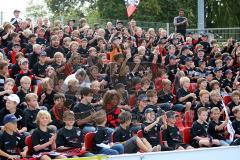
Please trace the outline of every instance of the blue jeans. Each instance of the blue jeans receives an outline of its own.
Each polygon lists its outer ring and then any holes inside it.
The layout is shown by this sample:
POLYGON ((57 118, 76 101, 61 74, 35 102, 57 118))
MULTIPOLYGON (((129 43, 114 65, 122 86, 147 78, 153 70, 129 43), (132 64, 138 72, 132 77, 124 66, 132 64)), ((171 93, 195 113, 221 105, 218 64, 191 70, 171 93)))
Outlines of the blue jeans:
POLYGON ((183 104, 175 104, 172 109, 175 111, 180 112, 184 112, 185 110, 185 108, 183 104))
POLYGON ((123 154, 124 152, 124 148, 122 144, 118 143, 119 144, 115 144, 110 148, 103 148, 100 150, 98 154, 114 155, 123 154))
POLYGON ((158 105, 162 110, 167 111, 171 110, 171 103, 161 103, 158 105))

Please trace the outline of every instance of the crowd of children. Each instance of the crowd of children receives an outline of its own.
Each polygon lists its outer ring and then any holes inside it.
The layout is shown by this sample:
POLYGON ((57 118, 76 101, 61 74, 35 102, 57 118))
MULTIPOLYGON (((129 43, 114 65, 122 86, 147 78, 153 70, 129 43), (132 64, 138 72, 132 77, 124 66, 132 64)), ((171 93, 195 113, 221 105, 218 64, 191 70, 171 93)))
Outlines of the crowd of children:
POLYGON ((189 32, 185 35, 174 33, 168 35, 164 28, 155 29, 151 28, 145 30, 137 25, 136 20, 131 20, 127 25, 118 20, 115 25, 109 22, 104 26, 96 23, 93 27, 89 26, 86 19, 81 18, 77 27, 74 20, 70 20, 68 24, 63 26, 59 20, 50 25, 48 18, 38 18, 35 28, 31 19, 21 20, 19 10, 15 10, 13 19, 9 22, 5 22, 0 29, 0 160, 33 157, 40 160, 61 159, 71 157, 87 157, 99 154, 115 155, 127 153, 167 151, 219 146, 240 145, 240 43, 231 37, 227 42, 221 43, 209 38, 207 33, 198 34, 189 32), (85 149, 86 141, 91 141, 93 147, 85 149), (83 138, 90 133, 94 133, 93 139, 88 139, 83 138), (236 133, 230 133, 229 124, 236 133), (31 145, 25 142, 30 139, 31 145), (186 134, 190 137, 187 141, 186 134))

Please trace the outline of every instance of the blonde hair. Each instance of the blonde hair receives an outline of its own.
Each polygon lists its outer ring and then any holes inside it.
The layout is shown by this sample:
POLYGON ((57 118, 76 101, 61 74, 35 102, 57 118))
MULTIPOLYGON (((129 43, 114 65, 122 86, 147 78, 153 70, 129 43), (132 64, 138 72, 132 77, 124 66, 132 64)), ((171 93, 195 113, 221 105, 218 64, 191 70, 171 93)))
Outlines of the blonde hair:
POLYGON ((73 87, 79 84, 79 81, 76 79, 71 79, 69 80, 67 85, 69 86, 67 87, 73 87))
POLYGON ((54 55, 54 59, 58 57, 59 56, 61 56, 63 59, 64 57, 63 53, 59 52, 56 52, 54 55))
POLYGON ((42 46, 38 44, 34 44, 33 46, 33 50, 34 52, 37 48, 41 48, 42 46))
POLYGON ((25 97, 25 101, 28 102, 33 98, 38 99, 38 98, 37 94, 33 93, 28 93, 25 97))
POLYGON ((240 106, 235 106, 232 110, 233 113, 236 114, 240 111, 240 106))
POLYGON ((213 89, 210 93, 210 97, 218 95, 221 96, 219 92, 220 91, 214 90, 213 89))
POLYGON ((44 91, 45 90, 46 90, 48 82, 49 84, 50 82, 50 86, 51 84, 53 87, 54 83, 53 79, 52 79, 48 77, 47 77, 43 79, 41 84, 44 91))
POLYGON ((52 121, 50 113, 46 110, 40 110, 37 115, 36 117, 36 121, 35 121, 39 126, 40 119, 42 116, 46 116, 49 120, 49 123, 53 122, 52 121))
POLYGON ((201 97, 205 94, 208 94, 209 96, 209 92, 206 90, 201 90, 199 94, 200 98, 201 97))
POLYGON ((216 112, 220 112, 220 109, 218 107, 214 107, 211 109, 211 113, 216 112))
POLYGON ((15 80, 11 78, 8 78, 6 79, 4 84, 11 83, 14 85, 15 85, 15 80))
POLYGON ((74 44, 79 46, 79 43, 75 41, 71 41, 73 42, 70 42, 69 48, 71 49, 72 45, 74 45, 74 44))
POLYGON ((183 87, 184 83, 190 83, 190 79, 187 77, 181 77, 180 80, 180 86, 183 87))
POLYGON ((145 50, 147 49, 143 46, 139 46, 138 48, 138 52, 143 51, 141 50, 145 50))
POLYGON ((20 83, 27 82, 31 83, 31 79, 27 76, 23 76, 20 80, 20 83))

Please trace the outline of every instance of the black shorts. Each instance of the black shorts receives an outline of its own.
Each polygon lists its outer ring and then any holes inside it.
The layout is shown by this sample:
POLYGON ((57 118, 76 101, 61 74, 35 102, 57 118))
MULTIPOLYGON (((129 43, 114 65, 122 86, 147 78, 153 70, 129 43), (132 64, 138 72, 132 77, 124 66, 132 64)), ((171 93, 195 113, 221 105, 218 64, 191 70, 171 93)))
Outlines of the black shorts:
POLYGON ((123 142, 124 149, 124 153, 136 153, 138 150, 136 139, 138 137, 135 136, 131 138, 124 143, 123 142))
POLYGON ((178 149, 179 147, 183 147, 185 149, 190 146, 190 145, 182 143, 178 143, 173 146, 171 147, 174 148, 175 150, 178 149))

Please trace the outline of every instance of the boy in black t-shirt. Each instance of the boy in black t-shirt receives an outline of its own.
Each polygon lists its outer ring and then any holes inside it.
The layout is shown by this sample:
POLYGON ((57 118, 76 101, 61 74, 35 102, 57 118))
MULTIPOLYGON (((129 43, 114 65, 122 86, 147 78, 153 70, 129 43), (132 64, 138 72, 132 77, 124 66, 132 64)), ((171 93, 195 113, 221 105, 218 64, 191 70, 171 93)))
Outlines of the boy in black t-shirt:
POLYGON ((175 150, 194 149, 191 146, 183 143, 183 139, 181 134, 177 126, 175 126, 176 120, 176 115, 174 111, 168 111, 166 114, 168 122, 168 124, 166 128, 163 132, 163 140, 164 144, 166 147, 170 147, 174 149, 175 150))
POLYGON ((54 150, 56 150, 56 132, 48 128, 48 126, 51 121, 51 117, 48 111, 42 110, 40 111, 39 111, 36 118, 36 122, 38 126, 33 132, 31 137, 32 141, 33 150, 33 154, 38 156, 40 159, 40 160, 44 159, 45 160, 66 158, 66 157, 56 152, 51 152, 54 150), (40 154, 43 153, 45 154, 40 154))
POLYGON ((181 88, 179 88, 176 95, 177 97, 177 99, 180 104, 184 104, 185 106, 185 111, 190 110, 191 107, 195 102, 197 98, 195 94, 196 93, 190 93, 188 90, 190 86, 190 79, 187 77, 181 77, 180 80, 180 84, 181 88))
POLYGON ((12 114, 7 114, 3 119, 4 128, 4 132, 0 135, 0 159, 3 160, 14 159, 22 157, 26 157, 27 149, 28 149, 25 145, 25 137, 22 136, 17 133, 17 123, 18 119, 12 114))
POLYGON ((123 154, 124 150, 124 148, 122 144, 121 143, 117 143, 115 144, 110 142, 111 133, 107 130, 110 130, 105 126, 107 121, 106 112, 103 110, 101 110, 97 112, 96 113, 94 116, 95 122, 97 126, 97 130, 94 137, 93 142, 94 143, 93 150, 96 154, 100 154, 113 155, 123 154))
POLYGON ((74 106, 73 110, 75 114, 76 120, 76 124, 82 128, 84 133, 93 132, 95 131, 95 127, 93 125, 93 112, 95 112, 95 109, 91 104, 93 98, 93 94, 91 89, 86 87, 81 89, 81 94, 82 98, 80 102, 74 106))
POLYGON ((37 123, 36 125, 35 121, 37 114, 40 110, 38 103, 38 98, 37 94, 33 93, 28 93, 25 98, 26 104, 27 104, 27 108, 24 110, 26 123, 27 130, 31 132, 33 131, 33 129, 37 128, 37 123))
POLYGON ((139 150, 143 150, 141 151, 146 152, 160 151, 160 147, 158 146, 156 146, 152 148, 151 144, 144 138, 139 138, 138 136, 134 136, 132 137, 129 127, 131 123, 132 116, 130 112, 127 111, 125 112, 120 113, 118 117, 120 122, 119 121, 120 125, 113 134, 113 142, 119 142, 123 144, 124 148, 124 153, 135 153, 139 150))
POLYGON ((35 77, 37 81, 41 81, 44 77, 45 79, 46 74, 45 76, 47 66, 46 61, 47 55, 45 51, 42 51, 39 56, 39 58, 38 56, 39 61, 33 65, 33 69, 32 71, 35 76, 35 77))
POLYGON ((198 114, 198 120, 194 122, 190 131, 190 143, 193 147, 197 148, 202 147, 207 147, 218 146, 220 145, 220 141, 218 139, 214 139, 209 135, 207 131, 208 129, 208 125, 206 121, 207 121, 208 116, 208 112, 207 108, 202 107, 200 108, 199 108, 197 112, 198 114))
POLYGON ((220 109, 216 107, 215 107, 211 109, 211 115, 210 113, 211 121, 209 123, 208 132, 212 138, 217 139, 219 140, 221 145, 224 146, 229 146, 231 142, 231 141, 226 139, 225 136, 225 132, 224 128, 227 126, 228 122, 228 120, 229 120, 227 116, 225 117, 225 121, 221 122, 220 120, 219 122, 220 114, 220 109))
POLYGON ((75 127, 73 126, 75 121, 74 112, 70 111, 65 111, 63 117, 63 121, 65 122, 65 126, 58 131, 56 141, 57 150, 61 152, 62 152, 73 149, 79 149, 79 151, 77 155, 70 155, 67 157, 76 157, 74 156, 81 157, 87 157, 92 156, 94 155, 86 151, 82 150, 83 134, 81 130, 77 127, 75 127))
POLYGON ((167 125, 165 112, 162 112, 162 115, 157 115, 160 117, 156 117, 156 115, 153 109, 151 108, 149 108, 145 110, 145 117, 146 121, 142 124, 142 129, 143 137, 146 138, 149 143, 153 146, 158 146, 159 148, 161 147, 161 151, 165 151, 172 150, 172 149, 168 147, 162 146, 160 146, 160 131, 164 129, 166 129, 167 125))

